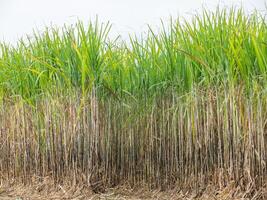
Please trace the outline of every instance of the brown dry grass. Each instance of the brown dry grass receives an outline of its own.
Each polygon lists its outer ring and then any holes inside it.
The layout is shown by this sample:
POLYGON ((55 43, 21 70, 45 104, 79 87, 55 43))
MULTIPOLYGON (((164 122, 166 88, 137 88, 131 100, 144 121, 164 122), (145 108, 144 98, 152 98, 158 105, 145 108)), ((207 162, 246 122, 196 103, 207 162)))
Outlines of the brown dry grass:
POLYGON ((146 187, 131 188, 127 186, 123 186, 107 189, 105 193, 100 193, 98 194, 92 191, 90 187, 83 185, 65 185, 55 184, 50 177, 46 177, 41 184, 37 179, 30 185, 19 184, 13 183, 0 186, 0 200, 14 200, 59 200, 63 199, 76 200, 82 200, 89 199, 93 200, 100 199, 115 200, 113 199, 128 200, 143 199, 150 200, 154 199, 171 200, 194 200, 192 199, 201 200, 227 200, 266 199, 267 197, 267 193, 266 188, 253 191, 247 188, 247 191, 242 191, 240 187, 235 187, 234 182, 229 183, 226 188, 218 189, 211 185, 208 186, 200 192, 185 192, 175 188, 166 191, 154 190, 150 190, 146 187))

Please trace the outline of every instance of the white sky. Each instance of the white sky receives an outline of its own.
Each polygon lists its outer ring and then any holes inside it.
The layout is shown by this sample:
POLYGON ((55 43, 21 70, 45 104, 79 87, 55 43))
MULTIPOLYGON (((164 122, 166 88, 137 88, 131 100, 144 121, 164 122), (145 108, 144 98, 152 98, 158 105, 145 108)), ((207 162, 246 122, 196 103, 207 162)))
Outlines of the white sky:
POLYGON ((223 6, 242 5, 249 12, 254 9, 256 9, 264 12, 267 10, 265 4, 266 0, 195 0, 111 0, 0 0, 0 41, 15 43, 16 40, 26 34, 31 34, 33 29, 37 29, 41 30, 46 25, 54 24, 55 25, 61 26, 65 23, 74 23, 79 19, 85 22, 95 18, 97 14, 99 21, 104 22, 110 21, 113 25, 112 32, 113 35, 120 34, 124 38, 128 37, 128 33, 140 33, 146 29, 146 24, 154 25, 155 26, 160 24, 160 19, 166 20, 171 16, 175 17, 177 16, 188 17, 196 11, 200 11, 203 6, 206 8, 213 9, 219 4, 223 6))

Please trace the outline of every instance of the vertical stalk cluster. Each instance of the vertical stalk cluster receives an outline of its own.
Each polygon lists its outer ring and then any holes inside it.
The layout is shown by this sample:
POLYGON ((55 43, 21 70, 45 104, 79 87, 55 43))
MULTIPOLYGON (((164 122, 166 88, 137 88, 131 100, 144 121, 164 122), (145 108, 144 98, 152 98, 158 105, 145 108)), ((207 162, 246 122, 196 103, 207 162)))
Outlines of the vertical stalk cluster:
POLYGON ((266 184, 267 141, 266 128, 267 111, 266 106, 266 97, 255 94, 255 98, 250 99, 227 91, 218 92, 214 89, 200 92, 188 94, 182 98, 173 94, 161 98, 155 99, 150 108, 142 112, 136 107, 123 107, 117 100, 111 99, 100 103, 93 94, 88 101, 84 102, 72 98, 66 99, 64 103, 57 99, 49 101, 39 102, 34 109, 22 103, 6 104, 0 115, 1 121, 0 135, 2 139, 0 143, 1 149, 0 168, 2 180, 8 180, 17 179, 27 183, 31 181, 32 176, 43 177, 51 175, 56 182, 64 182, 66 177, 72 180, 74 184, 83 183, 96 187, 107 187, 126 183, 132 186, 146 184, 152 188, 167 188, 175 186, 188 189, 200 189, 211 183, 220 187, 226 186, 228 182, 233 181, 245 190, 249 187, 256 189, 266 184))

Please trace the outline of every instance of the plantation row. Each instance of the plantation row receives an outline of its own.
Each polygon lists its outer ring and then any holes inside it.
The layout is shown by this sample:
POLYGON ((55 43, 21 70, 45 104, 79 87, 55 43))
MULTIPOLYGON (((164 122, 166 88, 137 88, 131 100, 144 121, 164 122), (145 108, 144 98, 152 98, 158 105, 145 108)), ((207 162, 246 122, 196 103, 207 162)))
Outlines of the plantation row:
POLYGON ((97 191, 102 191, 106 188, 122 184, 131 186, 146 185, 151 188, 167 188, 176 187, 180 189, 201 191, 210 184, 222 188, 233 182, 234 186, 245 192, 245 196, 250 198, 261 188, 266 187, 267 175, 267 96, 266 92, 267 78, 267 27, 264 17, 256 12, 248 16, 240 9, 219 9, 213 12, 204 11, 201 15, 197 15, 190 21, 172 20, 168 27, 163 22, 161 29, 157 32, 149 28, 145 37, 130 37, 130 42, 126 43, 119 39, 111 40, 108 36, 111 26, 107 24, 91 23, 85 27, 81 22, 61 29, 51 27, 42 33, 36 32, 26 40, 20 40, 15 48, 2 42, 0 53, 0 181, 16 181, 30 184, 34 176, 41 181, 49 175, 57 183, 67 182, 87 184, 97 191))

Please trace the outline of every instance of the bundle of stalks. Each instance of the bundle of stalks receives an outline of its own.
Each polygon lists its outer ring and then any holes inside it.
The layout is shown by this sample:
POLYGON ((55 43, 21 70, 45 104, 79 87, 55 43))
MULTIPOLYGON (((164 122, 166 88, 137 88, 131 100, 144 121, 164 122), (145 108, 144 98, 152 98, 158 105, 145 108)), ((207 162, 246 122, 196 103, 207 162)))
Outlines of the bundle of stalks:
POLYGON ((87 101, 82 101, 78 98, 74 99, 65 99, 64 104, 58 99, 41 102, 34 108, 20 102, 10 105, 10 103, 4 104, 5 108, 0 114, 2 125, 0 133, 1 139, 1 156, 0 161, 1 179, 8 180, 16 179, 29 184, 33 175, 40 177, 51 176, 55 182, 62 182, 66 176, 71 177, 73 184, 86 183, 97 191, 103 191, 108 187, 112 187, 119 184, 141 185, 146 184, 151 188, 159 188, 166 189, 177 185, 181 188, 201 191, 211 182, 221 188, 225 187, 228 182, 234 181, 236 185, 245 190, 249 187, 255 191, 266 184, 266 141, 266 125, 267 111, 266 106, 267 100, 265 96, 255 94, 253 99, 249 100, 242 95, 236 96, 236 93, 219 93, 213 90, 187 95, 182 98, 173 94, 155 100, 149 110, 143 112, 134 107, 124 107, 118 102, 112 99, 100 102, 93 98, 87 101))

